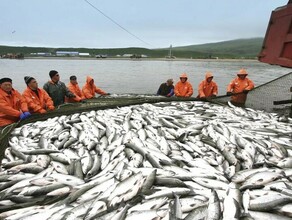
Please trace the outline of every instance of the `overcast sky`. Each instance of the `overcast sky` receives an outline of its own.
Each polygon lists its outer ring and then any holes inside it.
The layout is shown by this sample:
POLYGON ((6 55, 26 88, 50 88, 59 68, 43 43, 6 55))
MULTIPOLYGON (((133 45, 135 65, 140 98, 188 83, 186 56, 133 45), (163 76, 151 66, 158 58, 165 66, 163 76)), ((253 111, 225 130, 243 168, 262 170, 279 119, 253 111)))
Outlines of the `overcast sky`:
POLYGON ((159 48, 173 46, 182 46, 215 42, 244 38, 264 37, 271 12, 276 8, 287 4, 288 0, 102 0, 0 0, 0 45, 23 46, 62 47, 112 48, 131 47, 159 48))

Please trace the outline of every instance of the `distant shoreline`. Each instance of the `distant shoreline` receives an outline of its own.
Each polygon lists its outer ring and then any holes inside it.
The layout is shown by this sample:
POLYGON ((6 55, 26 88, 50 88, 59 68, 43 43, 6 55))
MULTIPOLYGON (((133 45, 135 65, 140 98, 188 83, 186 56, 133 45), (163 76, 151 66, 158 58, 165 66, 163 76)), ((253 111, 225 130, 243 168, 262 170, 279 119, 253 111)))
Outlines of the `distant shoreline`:
POLYGON ((246 62, 244 61, 252 62, 250 61, 259 62, 257 59, 203 59, 183 58, 170 59, 164 58, 135 58, 111 57, 104 58, 84 57, 26 57, 23 59, 38 59, 43 60, 43 59, 62 60, 94 60, 98 61, 105 60, 121 60, 130 61, 128 60, 137 61, 196 61, 205 62, 203 61, 210 62, 233 62, 231 61, 237 62, 241 61, 246 62))

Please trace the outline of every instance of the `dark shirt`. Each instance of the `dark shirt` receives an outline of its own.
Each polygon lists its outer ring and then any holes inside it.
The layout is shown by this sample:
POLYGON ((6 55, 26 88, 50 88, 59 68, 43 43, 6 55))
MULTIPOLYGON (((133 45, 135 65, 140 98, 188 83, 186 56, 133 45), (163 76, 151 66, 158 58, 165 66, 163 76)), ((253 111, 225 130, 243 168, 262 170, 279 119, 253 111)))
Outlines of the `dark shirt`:
POLYGON ((159 88, 157 92, 157 95, 166 96, 169 94, 169 96, 173 96, 174 92, 174 86, 172 85, 167 85, 167 83, 162 83, 159 88))
POLYGON ((74 97, 74 94, 69 91, 69 90, 64 83, 59 81, 56 83, 49 81, 43 87, 43 88, 49 95, 52 99, 54 103, 54 106, 57 106, 63 104, 65 100, 65 96, 70 97, 68 98, 74 97))

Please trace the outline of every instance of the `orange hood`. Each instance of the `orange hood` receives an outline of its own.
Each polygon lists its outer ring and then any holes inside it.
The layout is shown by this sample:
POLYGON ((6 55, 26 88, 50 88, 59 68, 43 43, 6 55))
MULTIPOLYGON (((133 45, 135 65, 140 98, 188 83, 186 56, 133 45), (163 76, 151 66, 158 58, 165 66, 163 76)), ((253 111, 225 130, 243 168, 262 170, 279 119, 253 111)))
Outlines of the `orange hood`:
POLYGON ((180 76, 180 78, 188 78, 187 74, 186 73, 182 73, 180 76))
POLYGON ((239 75, 248 75, 247 71, 245 70, 247 69, 242 69, 244 68, 240 69, 238 73, 236 74, 239 75))
POLYGON ((87 76, 86 81, 87 84, 90 84, 91 81, 94 80, 91 76, 87 76))
POLYGON ((212 72, 206 72, 205 77, 206 80, 211 77, 213 77, 213 76, 212 72))

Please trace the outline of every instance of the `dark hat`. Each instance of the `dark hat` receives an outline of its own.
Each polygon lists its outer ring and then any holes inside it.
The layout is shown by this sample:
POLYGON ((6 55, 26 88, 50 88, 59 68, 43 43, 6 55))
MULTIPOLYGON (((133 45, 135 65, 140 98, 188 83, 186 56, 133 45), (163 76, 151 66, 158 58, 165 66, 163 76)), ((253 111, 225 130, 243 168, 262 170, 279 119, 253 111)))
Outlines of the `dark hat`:
POLYGON ((25 76, 24 79, 24 80, 27 85, 32 81, 30 80, 35 80, 35 78, 29 76, 25 76))
POLYGON ((74 75, 72 75, 71 77, 70 75, 70 80, 76 80, 78 78, 74 75))
POLYGON ((167 83, 173 84, 174 80, 173 82, 173 79, 169 79, 168 78, 167 83))
POLYGON ((51 78, 55 76, 55 75, 59 73, 55 70, 51 70, 49 73, 50 77, 51 78))
POLYGON ((8 82, 12 83, 12 79, 8 78, 1 78, 0 80, 0 84, 5 83, 3 82, 8 82))

